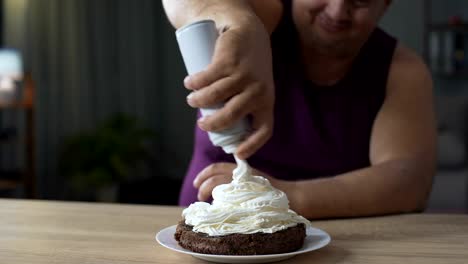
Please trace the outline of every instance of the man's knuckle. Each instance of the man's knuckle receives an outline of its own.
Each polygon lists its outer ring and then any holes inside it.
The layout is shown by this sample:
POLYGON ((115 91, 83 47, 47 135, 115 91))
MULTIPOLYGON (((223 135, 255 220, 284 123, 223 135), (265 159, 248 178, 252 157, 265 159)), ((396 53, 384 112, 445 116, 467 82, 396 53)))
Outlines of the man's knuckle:
POLYGON ((200 190, 200 192, 202 200, 206 200, 208 197, 208 190, 207 192, 206 188, 204 188, 200 190))
POLYGON ((226 56, 220 61, 219 65, 219 69, 224 72, 232 72, 237 68, 238 64, 238 60, 235 56, 231 55, 227 56, 226 56))
POLYGON ((211 165, 211 167, 214 173, 216 171, 220 168, 221 165, 219 163, 215 163, 211 165))
POLYGON ((190 98, 190 105, 194 106, 198 106, 200 104, 199 99, 199 97, 198 96, 194 96, 190 98))
POLYGON ((197 76, 193 76, 190 81, 190 86, 195 88, 199 88, 203 81, 203 80, 202 76, 201 76, 195 75, 197 76))
POLYGON ((219 130, 219 128, 223 125, 219 123, 223 121, 219 121, 218 118, 216 118, 210 121, 210 122, 206 124, 206 129, 209 131, 215 131, 219 130))
POLYGON ((212 189, 214 185, 215 186, 216 184, 215 177, 209 177, 211 178, 207 179, 205 187, 208 189, 212 189))
POLYGON ((221 87, 213 87, 210 92, 209 95, 208 99, 210 103, 215 103, 219 101, 222 97, 223 94, 220 88, 221 87))
POLYGON ((230 109, 226 109, 224 116, 224 120, 220 121, 221 124, 224 125, 229 122, 233 120, 234 118, 235 120, 236 114, 236 110, 232 108, 228 108, 230 109))

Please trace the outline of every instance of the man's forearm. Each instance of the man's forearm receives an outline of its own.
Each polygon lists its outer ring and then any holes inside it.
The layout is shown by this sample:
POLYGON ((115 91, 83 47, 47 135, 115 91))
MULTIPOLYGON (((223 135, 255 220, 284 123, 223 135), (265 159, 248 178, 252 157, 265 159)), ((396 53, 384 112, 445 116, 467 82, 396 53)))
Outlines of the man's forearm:
POLYGON ((248 1, 246 0, 225 1, 215 0, 162 0, 164 8, 169 20, 174 27, 177 28, 196 21, 206 19, 211 19, 215 21, 219 27, 223 27, 223 25, 231 25, 239 23, 255 14, 248 1))
POLYGON ((307 218, 323 218, 346 217, 366 216, 415 211, 424 208, 432 183, 433 166, 419 161, 407 160, 388 161, 381 164, 329 178, 292 182, 280 182, 277 187, 282 188, 287 194, 290 200, 291 208, 307 218))

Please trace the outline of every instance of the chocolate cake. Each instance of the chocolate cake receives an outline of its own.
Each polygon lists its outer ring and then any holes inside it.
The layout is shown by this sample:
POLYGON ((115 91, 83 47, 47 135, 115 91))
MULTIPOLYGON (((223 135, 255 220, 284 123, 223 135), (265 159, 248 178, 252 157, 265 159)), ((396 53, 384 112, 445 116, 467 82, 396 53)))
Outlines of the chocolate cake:
POLYGON ((289 208, 289 201, 285 193, 273 187, 266 177, 252 175, 252 170, 245 160, 240 160, 235 157, 238 165, 233 172, 233 179, 231 183, 218 185, 212 191, 213 202, 211 204, 204 202, 197 202, 193 203, 182 211, 182 217, 183 221, 179 222, 174 235, 180 246, 197 253, 222 255, 258 255, 277 254, 296 251, 302 247, 306 236, 306 228, 311 226, 309 221, 289 208))
POLYGON ((181 247, 198 253, 222 255, 255 255, 276 254, 290 252, 300 249, 302 247, 306 234, 305 225, 301 223, 295 226, 279 231, 272 233, 236 234, 232 234, 221 236, 210 236, 204 233, 199 233, 192 231, 192 226, 185 224, 185 221, 180 221, 176 229, 175 238, 181 247))

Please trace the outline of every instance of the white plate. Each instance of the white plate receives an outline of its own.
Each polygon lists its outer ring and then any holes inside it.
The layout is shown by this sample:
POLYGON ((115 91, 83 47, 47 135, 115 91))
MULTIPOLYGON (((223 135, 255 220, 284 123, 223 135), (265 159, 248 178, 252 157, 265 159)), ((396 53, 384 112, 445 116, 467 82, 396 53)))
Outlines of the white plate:
POLYGON ((182 253, 191 255, 194 257, 213 262, 226 263, 264 263, 278 261, 290 258, 297 255, 316 250, 325 246, 331 241, 330 236, 325 232, 319 229, 311 227, 306 229, 306 236, 303 247, 297 251, 279 254, 261 255, 243 255, 239 256, 229 255, 216 255, 196 253, 180 247, 177 241, 175 240, 174 235, 176 229, 176 225, 175 225, 162 229, 156 236, 156 240, 163 246, 169 249, 182 253))

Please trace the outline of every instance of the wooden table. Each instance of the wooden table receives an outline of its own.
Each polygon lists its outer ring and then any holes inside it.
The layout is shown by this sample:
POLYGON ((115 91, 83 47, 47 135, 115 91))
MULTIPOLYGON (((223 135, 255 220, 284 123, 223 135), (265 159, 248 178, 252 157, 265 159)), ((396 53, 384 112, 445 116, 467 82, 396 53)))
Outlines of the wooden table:
MULTIPOLYGON (((175 207, 128 205, 77 203, 41 201, 0 200, 0 263, 10 264, 51 263, 75 263, 80 264, 103 263, 179 263, 208 263, 184 254, 173 252, 156 243, 154 237, 160 229, 175 224, 179 220, 182 208, 175 207)), ((326 231, 331 235, 332 241, 326 248, 294 257, 280 263, 442 263, 468 263, 468 215, 444 215, 414 214, 346 220, 316 221, 312 225, 326 231)))

